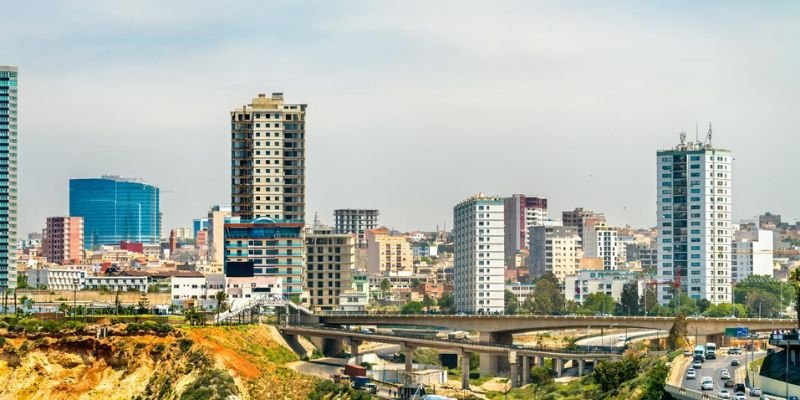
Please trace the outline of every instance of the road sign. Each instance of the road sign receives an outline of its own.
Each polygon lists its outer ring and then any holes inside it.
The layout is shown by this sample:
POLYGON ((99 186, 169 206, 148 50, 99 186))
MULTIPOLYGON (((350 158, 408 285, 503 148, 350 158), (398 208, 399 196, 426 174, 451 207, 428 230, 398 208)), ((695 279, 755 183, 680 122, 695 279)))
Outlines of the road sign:
POLYGON ((735 327, 733 328, 726 328, 725 331, 725 337, 745 338, 749 337, 749 328, 745 327, 735 327))

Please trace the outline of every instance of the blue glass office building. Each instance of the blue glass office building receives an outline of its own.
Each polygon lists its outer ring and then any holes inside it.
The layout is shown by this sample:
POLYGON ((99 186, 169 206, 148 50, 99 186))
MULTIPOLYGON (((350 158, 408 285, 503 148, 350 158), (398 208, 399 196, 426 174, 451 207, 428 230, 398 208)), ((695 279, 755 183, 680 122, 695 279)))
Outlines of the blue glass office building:
POLYGON ((126 179, 116 176, 104 176, 100 178, 70 179, 70 216, 79 216, 84 218, 84 239, 86 248, 94 248, 98 246, 119 244, 122 240, 150 244, 159 243, 161 230, 159 192, 159 188, 136 180, 126 179))
POLYGON ((6 66, 0 66, 0 289, 16 288, 16 252, 17 230, 17 145, 17 93, 18 73, 16 67, 6 66))

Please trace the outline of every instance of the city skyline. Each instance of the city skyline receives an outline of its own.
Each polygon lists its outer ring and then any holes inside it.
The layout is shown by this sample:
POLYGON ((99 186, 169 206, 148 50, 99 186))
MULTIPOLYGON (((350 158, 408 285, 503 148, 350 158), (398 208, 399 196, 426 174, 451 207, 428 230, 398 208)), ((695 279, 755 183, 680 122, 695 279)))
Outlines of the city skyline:
POLYGON ((0 28, 7 44, 0 52, 0 60, 24 70, 20 88, 20 203, 20 235, 41 230, 47 215, 65 215, 68 208, 68 179, 111 173, 139 177, 163 189, 164 232, 205 214, 209 205, 229 203, 227 114, 257 93, 284 92, 292 101, 310 105, 307 219, 316 211, 331 225, 335 208, 377 208, 385 225, 404 230, 452 226, 450 206, 477 191, 505 196, 520 192, 547 197, 552 218, 560 211, 583 207, 605 213, 611 225, 655 226, 654 152, 674 145, 681 129, 694 136, 694 123, 715 122, 715 144, 732 150, 737 157, 735 221, 769 210, 794 221, 792 171, 782 165, 800 141, 790 130, 798 122, 791 109, 799 81, 785 73, 796 69, 798 61, 780 39, 797 31, 788 12, 741 7, 735 10, 693 5, 682 12, 666 6, 640 5, 621 17, 608 8, 576 10, 566 6, 518 8, 519 19, 502 7, 490 10, 466 5, 456 13, 470 21, 481 15, 485 37, 476 37, 462 20, 435 20, 386 5, 351 3, 336 8, 321 3, 293 26, 280 21, 309 8, 294 4, 266 17, 279 28, 274 36, 262 28, 240 28, 236 34, 210 38, 203 30, 242 22, 215 6, 202 4, 185 14, 187 7, 151 5, 134 13, 90 3, 85 8, 40 10, 18 3, 10 8, 19 17, 0 28), (230 64, 226 60, 238 49, 255 44, 262 54, 247 62, 230 64), (366 184, 341 192, 342 171, 352 171, 366 184), (68 32, 63 38, 39 37, 39 11, 52 32, 68 32), (287 64, 269 56, 281 51, 297 60, 287 64), (557 27, 557 39, 545 41, 536 38, 557 27), (619 25, 596 36, 593 27, 619 25), (66 14, 89 28, 74 29, 66 14), (717 21, 712 27, 699 24, 705 17, 717 21), (347 118, 350 110, 359 110, 359 119, 347 118), (597 61, 591 69, 581 66, 589 59, 597 61), (487 137, 497 144, 487 154, 487 137), (744 21, 754 15, 761 17, 761 23, 744 21), (479 113, 496 118, 468 118, 479 113), (661 38, 668 31, 679 37, 661 38), (388 173, 392 185, 382 184, 388 173), (341 157, 351 151, 359 157, 341 157), (413 40, 426 34, 424 43, 413 40))

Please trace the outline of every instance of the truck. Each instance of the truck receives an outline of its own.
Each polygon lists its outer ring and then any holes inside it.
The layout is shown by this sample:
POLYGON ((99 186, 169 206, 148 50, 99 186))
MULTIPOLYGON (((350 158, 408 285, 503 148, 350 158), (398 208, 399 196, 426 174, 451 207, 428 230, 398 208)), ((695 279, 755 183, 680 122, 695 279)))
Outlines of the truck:
POLYGON ((357 365, 347 364, 344 368, 344 374, 352 378, 359 377, 364 377, 368 374, 365 372, 367 371, 365 367, 357 365))
POLYGON ((370 383, 370 378, 365 376, 354 376, 352 380, 352 384, 353 388, 358 389, 363 389, 367 386, 366 385, 370 383))
POLYGON ((699 361, 703 362, 705 359, 705 346, 701 345, 697 345, 694 350, 693 356, 693 360, 695 361, 699 361))
POLYGON ((452 331, 454 332, 449 332, 447 335, 448 340, 453 341, 455 340, 462 341, 467 339, 467 332, 463 331, 452 331))
POLYGON ((706 359, 716 359, 716 353, 715 355, 716 348, 716 344, 714 343, 707 343, 705 347, 706 354, 705 355, 706 359))

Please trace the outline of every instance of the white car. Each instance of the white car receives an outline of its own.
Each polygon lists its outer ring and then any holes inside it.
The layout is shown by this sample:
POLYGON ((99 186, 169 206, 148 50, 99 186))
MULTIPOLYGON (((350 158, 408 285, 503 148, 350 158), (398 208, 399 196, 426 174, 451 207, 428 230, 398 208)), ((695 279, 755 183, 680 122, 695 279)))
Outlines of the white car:
POLYGON ((722 371, 721 369, 721 374, 720 378, 723 380, 729 380, 731 377, 729 372, 727 369, 723 369, 722 371))
POLYGON ((729 391, 725 389, 723 389, 718 393, 718 397, 722 399, 731 399, 731 395, 729 391))
POLYGON ((750 390, 750 396, 761 396, 762 394, 762 390, 758 387, 752 387, 750 390))
POLYGON ((714 390, 714 383, 712 378, 708 376, 702 377, 701 390, 714 390))
POLYGON ((738 393, 734 394, 733 400, 747 400, 745 395, 742 393, 738 393))
POLYGON ((689 379, 695 379, 696 377, 696 371, 694 368, 690 368, 687 370, 687 374, 686 378, 689 379))

